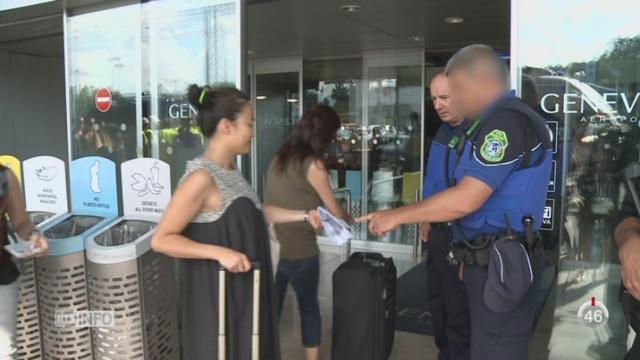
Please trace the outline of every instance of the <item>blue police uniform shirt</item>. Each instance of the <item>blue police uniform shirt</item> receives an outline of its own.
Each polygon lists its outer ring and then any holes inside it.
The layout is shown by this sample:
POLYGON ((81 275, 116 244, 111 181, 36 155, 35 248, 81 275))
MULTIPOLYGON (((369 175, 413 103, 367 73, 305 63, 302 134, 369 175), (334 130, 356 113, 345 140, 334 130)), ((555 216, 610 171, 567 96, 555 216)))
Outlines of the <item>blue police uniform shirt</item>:
POLYGON ((475 212, 459 220, 457 228, 454 234, 455 241, 472 240, 479 234, 494 234, 507 229, 505 214, 513 230, 517 232, 524 232, 523 217, 531 215, 534 219, 534 230, 540 230, 551 169, 552 151, 549 140, 544 145, 539 136, 552 136, 542 117, 529 108, 524 121, 529 121, 539 129, 538 136, 525 128, 518 119, 515 111, 505 109, 505 105, 521 108, 528 107, 512 93, 500 99, 482 114, 477 121, 485 122, 480 124, 476 134, 467 139, 464 149, 460 156, 459 162, 451 174, 457 184, 466 176, 480 180, 491 188, 493 192, 486 202, 475 212), (529 167, 522 166, 525 138, 528 138, 531 151, 529 167), (541 164, 536 162, 544 155, 541 164))
POLYGON ((449 174, 453 171, 456 156, 455 151, 448 148, 448 144, 451 138, 456 132, 461 132, 455 130, 464 128, 463 124, 456 127, 443 123, 439 128, 430 147, 427 165, 427 171, 424 179, 423 190, 423 196, 425 199, 435 194, 444 190, 448 187, 446 179, 447 175, 444 168, 445 164, 445 158, 448 152, 450 157, 449 168, 449 174))

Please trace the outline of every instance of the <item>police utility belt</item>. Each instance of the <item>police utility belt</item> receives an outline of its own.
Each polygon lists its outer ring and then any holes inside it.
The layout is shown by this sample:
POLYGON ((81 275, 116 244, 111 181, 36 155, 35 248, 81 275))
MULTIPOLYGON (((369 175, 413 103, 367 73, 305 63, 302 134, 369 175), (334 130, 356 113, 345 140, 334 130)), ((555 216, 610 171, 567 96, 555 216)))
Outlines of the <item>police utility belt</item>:
POLYGON ((466 240, 462 242, 453 241, 451 245, 451 250, 448 256, 449 263, 458 264, 463 263, 468 265, 484 267, 488 265, 491 253, 492 245, 496 240, 501 240, 518 241, 526 250, 530 257, 540 244, 540 238, 538 233, 533 231, 533 219, 530 215, 523 218, 523 223, 525 227, 525 233, 514 232, 510 227, 506 230, 493 234, 482 234, 477 236, 472 240, 466 240))

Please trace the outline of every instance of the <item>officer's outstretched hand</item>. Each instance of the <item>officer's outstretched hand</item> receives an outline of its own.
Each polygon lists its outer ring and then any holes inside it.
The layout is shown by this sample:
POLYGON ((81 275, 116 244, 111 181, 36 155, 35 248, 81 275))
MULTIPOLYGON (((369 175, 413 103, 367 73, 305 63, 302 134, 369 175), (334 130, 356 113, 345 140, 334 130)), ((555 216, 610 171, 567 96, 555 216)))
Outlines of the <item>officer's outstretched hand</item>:
POLYGON ((425 243, 427 243, 429 239, 429 235, 431 228, 431 227, 430 223, 426 222, 420 224, 420 240, 425 243))
POLYGON ((355 222, 363 222, 368 221, 369 223, 368 228, 371 233, 376 236, 383 236, 390 231, 396 229, 399 225, 396 218, 395 213, 391 210, 386 210, 368 214, 364 216, 357 218, 355 222))
POLYGON ((621 265, 621 274, 623 281, 625 287, 634 298, 640 301, 640 239, 630 239, 621 246, 619 250, 619 254, 621 265))

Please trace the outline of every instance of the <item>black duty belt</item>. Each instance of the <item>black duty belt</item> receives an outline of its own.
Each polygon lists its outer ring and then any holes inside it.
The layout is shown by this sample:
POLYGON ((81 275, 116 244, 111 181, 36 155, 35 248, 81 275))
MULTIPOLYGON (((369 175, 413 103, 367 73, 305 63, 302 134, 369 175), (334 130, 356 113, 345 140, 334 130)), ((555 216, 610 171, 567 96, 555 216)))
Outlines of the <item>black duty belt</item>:
MULTIPOLYGON (((466 243, 460 242, 452 242, 451 249, 451 255, 457 264, 463 262, 465 263, 463 264, 483 267, 488 265, 491 251, 491 245, 496 239, 503 238, 510 235, 506 233, 500 233, 496 234, 482 234, 477 236, 472 240, 466 243)), ((540 238, 536 235, 533 239, 532 246, 527 242, 525 233, 512 233, 516 238, 526 249, 530 249, 529 251, 530 255, 540 243, 540 238)))
POLYGON ((450 229, 450 225, 448 223, 444 222, 439 222, 435 223, 431 223, 431 227, 434 229, 436 229, 445 230, 450 229))

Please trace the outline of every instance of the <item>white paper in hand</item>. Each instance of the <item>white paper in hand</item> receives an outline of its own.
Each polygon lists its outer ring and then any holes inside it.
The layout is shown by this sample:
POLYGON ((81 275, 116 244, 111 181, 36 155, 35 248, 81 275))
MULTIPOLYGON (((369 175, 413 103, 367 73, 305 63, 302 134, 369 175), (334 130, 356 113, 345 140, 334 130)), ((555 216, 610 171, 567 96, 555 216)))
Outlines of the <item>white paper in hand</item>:
POLYGON ((11 255, 17 259, 25 259, 30 258, 39 254, 43 252, 43 249, 39 248, 31 248, 31 242, 27 241, 20 241, 14 244, 7 245, 4 247, 11 255))
POLYGON ((342 245, 348 242, 353 236, 349 226, 345 221, 333 215, 329 211, 322 207, 318 207, 317 210, 320 216, 323 226, 325 232, 328 237, 332 241, 337 245, 342 245))

